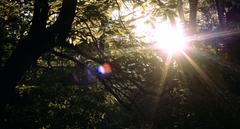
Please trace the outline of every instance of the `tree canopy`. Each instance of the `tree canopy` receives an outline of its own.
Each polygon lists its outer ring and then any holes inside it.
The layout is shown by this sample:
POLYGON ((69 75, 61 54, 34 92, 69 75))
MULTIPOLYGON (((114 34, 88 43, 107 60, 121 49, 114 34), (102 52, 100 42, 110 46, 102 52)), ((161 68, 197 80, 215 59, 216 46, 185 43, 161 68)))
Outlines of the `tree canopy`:
POLYGON ((76 128, 83 129, 167 129, 193 129, 233 129, 239 127, 240 113, 240 65, 239 43, 240 11, 240 1, 236 0, 111 0, 22 0, 15 1, 8 0, 1 0, 0 5, 0 127, 7 129, 26 129, 34 128, 45 129, 60 128, 72 129, 76 128))

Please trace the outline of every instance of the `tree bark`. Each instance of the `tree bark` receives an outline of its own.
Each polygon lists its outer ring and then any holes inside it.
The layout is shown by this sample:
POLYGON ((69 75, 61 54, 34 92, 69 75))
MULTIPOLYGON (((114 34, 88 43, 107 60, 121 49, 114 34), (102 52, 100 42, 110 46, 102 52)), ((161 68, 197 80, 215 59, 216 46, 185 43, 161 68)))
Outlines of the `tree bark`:
POLYGON ((189 23, 190 31, 191 33, 195 33, 197 28, 197 12, 198 4, 198 0, 189 0, 189 6, 190 10, 189 23))
POLYGON ((0 91, 0 96, 1 104, 5 104, 13 102, 17 96, 15 89, 16 86, 22 77, 32 64, 37 61, 38 58, 43 54, 53 48, 53 47, 66 40, 72 24, 73 20, 75 16, 75 12, 77 0, 63 0, 62 7, 58 18, 56 22, 50 27, 46 28, 46 24, 48 19, 48 15, 49 9, 48 4, 48 0, 35 0, 34 7, 34 13, 30 30, 28 35, 23 39, 19 41, 18 45, 10 57, 2 70, 0 74, 0 84, 1 82, 0 91))
POLYGON ((178 0, 177 3, 177 7, 179 16, 182 23, 185 23, 185 18, 183 8, 183 1, 182 0, 178 0))
POLYGON ((218 17, 219 23, 222 29, 223 28, 224 28, 226 24, 226 22, 225 18, 226 20, 225 16, 224 12, 225 12, 223 0, 215 0, 216 8, 217 6, 218 17))

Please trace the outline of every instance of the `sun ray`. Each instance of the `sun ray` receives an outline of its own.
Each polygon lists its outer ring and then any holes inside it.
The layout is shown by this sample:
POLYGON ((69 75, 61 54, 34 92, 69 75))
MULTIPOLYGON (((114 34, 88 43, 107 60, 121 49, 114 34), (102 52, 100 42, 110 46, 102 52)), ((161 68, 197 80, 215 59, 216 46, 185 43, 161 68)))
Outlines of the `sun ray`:
POLYGON ((214 86, 215 84, 209 77, 196 63, 183 51, 180 52, 184 55, 185 59, 186 58, 196 71, 198 74, 199 72, 200 77, 210 86, 214 86))
POLYGON ((206 33, 202 33, 191 36, 187 36, 186 39, 187 42, 198 41, 202 41, 211 39, 225 37, 235 35, 240 34, 240 31, 238 30, 227 30, 223 31, 216 32, 206 33))
POLYGON ((169 54, 167 57, 166 62, 165 60, 165 65, 162 72, 161 80, 160 81, 159 94, 161 94, 163 90, 164 86, 167 76, 171 62, 172 58, 172 54, 169 54))
POLYGON ((184 51, 181 51, 181 52, 184 56, 189 62, 200 76, 201 78, 207 85, 208 90, 212 91, 210 92, 214 94, 215 94, 223 99, 225 98, 222 96, 225 96, 223 92, 222 94, 222 92, 217 86, 215 82, 202 70, 184 51))
MULTIPOLYGON (((184 56, 189 62, 200 76, 203 81, 207 84, 206 87, 211 93, 213 96, 214 94, 216 98, 217 97, 218 100, 224 103, 229 103, 227 104, 231 103, 230 104, 232 103, 228 101, 230 100, 227 100, 226 95, 222 90, 222 89, 219 88, 219 85, 221 85, 220 83, 216 83, 207 75, 208 74, 204 72, 192 59, 183 51, 180 52, 184 55, 184 56)), ((232 107, 233 109, 235 108, 233 107, 232 107)))

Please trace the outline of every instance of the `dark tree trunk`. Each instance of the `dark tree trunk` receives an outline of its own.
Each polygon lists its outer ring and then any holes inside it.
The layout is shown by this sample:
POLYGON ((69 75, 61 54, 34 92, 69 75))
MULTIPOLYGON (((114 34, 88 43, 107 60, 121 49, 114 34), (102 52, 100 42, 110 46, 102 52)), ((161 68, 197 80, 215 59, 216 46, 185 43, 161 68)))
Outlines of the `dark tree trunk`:
POLYGON ((4 29, 3 31, 3 25, 1 24, 2 22, 0 19, 0 71, 2 67, 3 62, 2 64, 3 53, 4 55, 3 50, 3 43, 4 39, 2 39, 6 36, 3 34, 4 29))
POLYGON ((197 24, 197 12, 198 4, 198 0, 189 0, 190 15, 189 20, 189 24, 191 33, 195 33, 196 32, 197 24))
POLYGON ((240 25, 240 12, 239 14, 240 10, 240 2, 237 3, 230 8, 226 14, 226 21, 229 25, 230 23, 233 28, 235 25, 235 27, 240 25))
POLYGON ((224 50, 228 56, 228 60, 237 64, 240 65, 240 53, 239 55, 240 47, 240 34, 237 28, 239 28, 240 26, 240 1, 239 1, 229 7, 230 8, 226 13, 226 18, 227 28, 230 29, 237 30, 238 33, 234 34, 235 35, 228 36, 228 38, 224 40, 225 42, 224 46, 224 50))
POLYGON ((185 23, 185 18, 183 8, 183 1, 182 0, 178 0, 177 2, 177 6, 178 12, 181 22, 185 23))
POLYGON ((16 95, 15 88, 18 83, 22 77, 32 64, 37 61, 37 60, 41 55, 60 43, 65 41, 69 32, 75 15, 76 3, 77 0, 63 0, 61 11, 57 20, 53 25, 46 29, 46 21, 47 23, 49 9, 48 4, 48 0, 36 0, 34 6, 34 14, 31 27, 27 37, 19 41, 17 48, 13 52, 2 70, 0 74, 0 84, 1 82, 0 91, 0 96, 1 104, 5 104, 10 103, 15 99, 16 95))
POLYGON ((223 0, 215 0, 215 2, 217 9, 218 15, 219 23, 222 29, 223 27, 224 29, 226 22, 225 18, 226 20, 225 16, 224 12, 225 12, 223 0))

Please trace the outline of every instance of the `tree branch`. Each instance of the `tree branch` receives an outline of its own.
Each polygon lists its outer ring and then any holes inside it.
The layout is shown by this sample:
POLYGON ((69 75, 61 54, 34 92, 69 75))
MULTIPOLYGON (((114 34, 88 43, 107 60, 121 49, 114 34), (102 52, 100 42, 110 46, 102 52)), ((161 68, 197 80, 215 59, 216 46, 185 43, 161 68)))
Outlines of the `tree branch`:
POLYGON ((52 40, 55 44, 58 43, 62 44, 61 43, 65 42, 66 39, 71 29, 72 24, 75 16, 75 12, 77 3, 77 0, 63 0, 62 7, 60 10, 60 13, 55 23, 48 28, 48 33, 53 35, 54 36, 54 40, 52 40))
POLYGON ((74 62, 79 65, 83 66, 84 68, 85 64, 84 64, 75 58, 70 56, 69 55, 58 52, 54 51, 52 51, 50 52, 57 56, 67 59, 68 59, 74 62))

